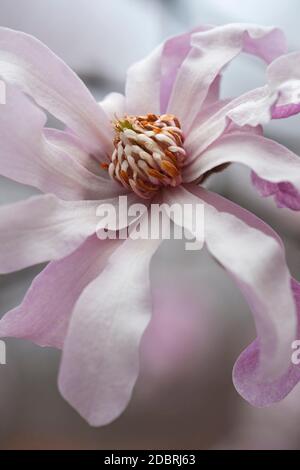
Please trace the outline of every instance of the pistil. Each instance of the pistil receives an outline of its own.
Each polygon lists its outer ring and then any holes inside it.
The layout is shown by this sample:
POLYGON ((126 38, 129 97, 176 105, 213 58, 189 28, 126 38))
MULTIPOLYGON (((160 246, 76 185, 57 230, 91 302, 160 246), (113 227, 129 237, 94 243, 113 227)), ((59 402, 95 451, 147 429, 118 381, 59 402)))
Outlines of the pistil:
POLYGON ((101 165, 107 169, 110 177, 143 198, 148 199, 153 197, 160 188, 167 186, 175 187, 182 182, 181 171, 187 154, 183 148, 184 138, 178 119, 174 116, 169 114, 161 115, 149 114, 145 116, 127 116, 114 122, 115 135, 113 152, 109 163, 101 165))

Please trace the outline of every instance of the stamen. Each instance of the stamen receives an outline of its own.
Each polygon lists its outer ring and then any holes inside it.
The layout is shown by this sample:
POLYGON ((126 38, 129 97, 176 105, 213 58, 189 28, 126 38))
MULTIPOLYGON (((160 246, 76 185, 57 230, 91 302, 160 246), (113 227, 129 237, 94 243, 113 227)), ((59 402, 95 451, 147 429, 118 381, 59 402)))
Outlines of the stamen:
POLYGON ((182 182, 181 171, 186 155, 183 145, 184 141, 183 133, 178 120, 175 116, 169 114, 161 115, 149 114, 145 116, 127 116, 114 122, 115 134, 114 145, 115 149, 111 157, 111 164, 105 163, 101 164, 102 168, 107 169, 111 178, 117 181, 125 187, 132 190, 141 197, 147 199, 152 197, 161 187, 178 185, 182 182))

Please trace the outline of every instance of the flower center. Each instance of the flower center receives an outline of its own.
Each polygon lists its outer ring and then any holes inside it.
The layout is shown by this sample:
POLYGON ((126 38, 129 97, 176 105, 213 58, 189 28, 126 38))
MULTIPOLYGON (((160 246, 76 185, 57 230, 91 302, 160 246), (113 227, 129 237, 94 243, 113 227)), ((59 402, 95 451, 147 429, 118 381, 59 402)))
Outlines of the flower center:
POLYGON ((183 147, 184 137, 178 119, 172 114, 159 115, 149 114, 145 116, 126 116, 114 123, 115 135, 114 144, 115 148, 110 159, 110 164, 106 165, 110 176, 127 188, 132 190, 141 197, 147 199, 153 197, 161 187, 178 185, 182 182, 181 173, 186 154, 183 147))

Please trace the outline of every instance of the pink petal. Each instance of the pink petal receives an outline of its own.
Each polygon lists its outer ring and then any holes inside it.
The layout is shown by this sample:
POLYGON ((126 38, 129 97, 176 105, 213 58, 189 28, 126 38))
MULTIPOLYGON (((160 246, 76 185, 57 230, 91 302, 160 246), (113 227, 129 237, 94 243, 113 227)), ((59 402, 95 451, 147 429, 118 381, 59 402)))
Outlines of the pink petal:
MULTIPOLYGON (((283 374, 276 380, 268 380, 262 381, 260 374, 260 362, 261 354, 258 340, 255 340, 250 346, 245 349, 236 362, 233 372, 233 378, 234 384, 238 392, 247 400, 252 404, 256 406, 264 406, 283 399, 294 387, 300 381, 300 368, 290 362, 283 374)), ((228 200, 217 195, 206 191, 207 200, 213 204, 217 204, 219 210, 230 213, 242 220, 248 225, 260 231, 273 238, 283 247, 283 243, 276 232, 264 222, 253 214, 228 200)), ((297 280, 291 279, 292 290, 297 310, 297 332, 294 339, 300 339, 300 284, 297 280)))
MULTIPOLYGON (((205 26, 203 25, 190 32, 171 38, 164 43, 161 58, 161 76, 160 99, 160 107, 161 113, 165 113, 167 110, 168 104, 177 75, 183 62, 186 58, 191 49, 191 38, 194 33, 198 31, 205 31, 211 28, 210 26, 205 26)), ((215 82, 212 92, 211 99, 215 96, 218 88, 215 82)))
MULTIPOLYGON (((239 393, 252 404, 256 406, 264 406, 281 400, 289 393, 300 380, 300 369, 298 365, 293 365, 290 361, 280 377, 276 380, 261 380, 260 369, 261 353, 258 338, 248 347, 243 352, 238 359, 234 367, 233 374, 234 385, 239 393)), ((243 221, 246 224, 264 233, 268 236, 274 238, 283 250, 283 243, 276 232, 264 222, 253 214, 239 206, 218 195, 205 191, 206 201, 218 206, 218 210, 231 214, 243 221)), ((297 310, 297 331, 294 339, 300 339, 300 283, 292 278, 291 280, 292 291, 297 310)), ((290 349, 291 354, 294 351, 290 349)), ((272 360, 272 355, 269 359, 272 360)))
POLYGON ((290 284, 291 278, 286 263, 282 246, 277 240, 258 229, 252 227, 242 219, 235 215, 230 203, 220 197, 194 185, 188 185, 186 189, 179 187, 170 194, 166 201, 196 204, 203 203, 205 211, 204 218, 205 242, 210 252, 231 275, 243 294, 249 305, 254 316, 260 344, 259 366, 257 372, 260 382, 276 379, 290 367, 291 343, 295 339, 297 319, 296 314, 296 308, 290 284))
POLYGON ((185 147, 188 157, 186 163, 188 166, 195 160, 201 157, 202 153, 224 133, 228 131, 232 126, 236 129, 246 126, 256 127, 268 123, 271 119, 271 109, 277 99, 277 93, 271 91, 269 85, 253 90, 244 94, 239 97, 227 102, 220 108, 217 106, 213 115, 209 115, 207 120, 201 119, 196 119, 191 130, 188 134, 185 141, 185 147))
POLYGON ((252 172, 252 182, 262 197, 274 196, 275 202, 280 209, 285 207, 296 211, 300 211, 300 193, 290 182, 273 183, 259 177, 256 173, 252 172))
POLYGON ((283 55, 270 64, 267 69, 267 78, 268 82, 265 86, 246 93, 226 104, 205 122, 201 122, 195 121, 191 130, 188 134, 185 143, 185 147, 189 156, 187 164, 200 157, 203 151, 223 134, 228 128, 232 122, 237 126, 242 127, 247 125, 253 127, 266 124, 273 118, 279 118, 288 117, 300 111, 300 81, 299 58, 298 53, 283 55))
POLYGON ((222 75, 220 74, 214 79, 210 86, 207 94, 206 97, 203 102, 202 106, 202 110, 204 110, 219 102, 220 101, 221 85, 222 79, 222 75))
POLYGON ((91 172, 88 168, 88 160, 93 161, 91 157, 81 148, 77 138, 58 131, 44 131, 44 126, 46 122, 46 115, 36 106, 20 91, 16 88, 8 85, 6 89, 6 104, 0 106, 0 174, 22 183, 34 186, 43 191, 53 193, 63 199, 100 199, 114 196, 120 193, 120 186, 91 172), (86 155, 83 163, 82 154, 86 155), (53 136, 60 136, 59 140, 53 136))
MULTIPOLYGON (((276 380, 268 380, 262 381, 259 373, 261 356, 260 348, 258 340, 255 340, 250 346, 245 349, 236 362, 233 372, 233 380, 238 392, 247 400, 252 404, 256 406, 264 406, 281 400, 289 393, 300 380, 300 368, 290 362, 283 374, 276 380)), ((243 221, 248 225, 264 233, 268 236, 274 238, 283 249, 283 242, 275 231, 258 217, 239 206, 218 195, 205 191, 206 201, 218 206, 218 210, 231 214, 243 221)), ((292 278, 291 280, 292 290, 297 310, 297 332, 294 339, 300 339, 300 283, 292 278)))
POLYGON ((106 114, 109 120, 115 120, 116 118, 120 118, 125 115, 126 111, 126 103, 125 96, 119 93, 112 92, 105 96, 105 97, 99 104, 103 110, 106 114))
MULTIPOLYGON (((130 114, 146 114, 150 112, 165 113, 167 109, 168 103, 176 77, 182 63, 191 49, 191 36, 196 31, 203 31, 211 28, 209 26, 201 26, 187 33, 170 38, 155 50, 147 57, 134 65, 130 68, 127 75, 126 90, 127 112, 130 114)), ((210 103, 218 96, 218 80, 216 80, 208 94, 210 103)))
POLYGON ((269 66, 267 70, 267 76, 270 87, 279 91, 279 98, 272 110, 272 118, 276 119, 290 116, 300 112, 300 52, 294 52, 280 57, 269 66))
POLYGON ((129 68, 127 72, 126 89, 126 110, 128 114, 139 115, 150 113, 160 113, 160 90, 161 68, 161 57, 163 46, 158 46, 154 51, 141 61, 136 63, 129 68))
POLYGON ((254 54, 269 62, 285 52, 286 48, 284 36, 278 29, 240 24, 234 24, 212 28, 206 31, 193 34, 191 40, 192 48, 183 63, 177 75, 168 106, 168 112, 172 113, 179 117, 185 131, 188 132, 207 95, 210 86, 224 67, 242 51, 254 54))
POLYGON ((139 343, 150 318, 151 307, 149 277, 149 263, 160 242, 149 240, 127 240, 111 257, 109 263, 103 271, 84 291, 76 305, 70 324, 64 348, 59 380, 59 387, 62 394, 71 405, 92 425, 104 425, 116 418, 125 408, 129 400, 138 374, 139 364, 139 343))
POLYGON ((300 103, 296 104, 290 104, 279 106, 274 106, 272 110, 272 119, 280 119, 289 117, 299 113, 300 111, 300 103))
POLYGON ((110 148, 112 131, 108 120, 103 112, 83 83, 71 69, 44 45, 32 36, 5 28, 0 28, 0 51, 1 57, 0 74, 4 80, 18 86, 26 93, 33 97, 38 104, 46 109, 64 123, 81 137, 91 150, 104 153, 110 148))
POLYGON ((161 76, 160 99, 160 109, 163 114, 167 111, 168 104, 174 83, 178 72, 183 61, 188 54, 191 48, 190 39, 191 41, 191 33, 186 33, 175 37, 174 37, 165 42, 162 52, 162 57, 165 60, 161 60, 161 76))
MULTIPOLYGON (((76 199, 100 199, 111 198, 122 194, 129 193, 122 186, 110 178, 107 171, 103 170, 98 160, 92 157, 74 134, 67 131, 45 128, 43 133, 47 142, 54 145, 59 159, 53 155, 51 161, 49 158, 49 163, 56 167, 56 170, 63 173, 56 178, 62 180, 62 187, 57 189, 64 199, 71 199, 71 196, 76 191, 76 199), (70 197, 66 197, 69 190, 68 186, 72 186, 70 197), (63 180, 63 176, 70 179, 70 182, 63 180)), ((104 163, 107 160, 103 159, 104 163)), ((72 199, 75 199, 74 195, 72 199)))
POLYGON ((243 164, 248 166, 264 179, 274 183, 287 182, 300 189, 300 158, 283 146, 276 142, 259 135, 244 133, 231 133, 222 137, 209 147, 201 156, 192 163, 185 167, 183 177, 185 182, 190 182, 195 180, 209 171, 223 164, 232 162, 243 164))
MULTIPOLYGON (((300 379, 300 366, 293 364, 290 360, 290 365, 280 377, 275 380, 271 380, 262 382, 258 374, 260 355, 261 354, 259 341, 256 340, 242 352, 235 365, 233 371, 233 378, 234 384, 238 392, 248 401, 254 406, 263 407, 282 400, 298 383, 300 379)), ((298 323, 296 338, 300 339, 300 283, 292 279, 292 289, 295 301, 297 307, 298 323)), ((291 356, 293 351, 290 344, 291 352, 291 356)))
POLYGON ((0 320, 0 337, 16 337, 30 340, 42 346, 62 348, 66 334, 69 321, 75 304, 85 287, 97 277, 104 268, 110 255, 121 242, 114 240, 101 241, 93 235, 72 254, 58 261, 51 262, 33 282, 21 305, 8 313, 0 320))
POLYGON ((35 264, 58 259, 67 255, 76 249, 89 236, 95 232, 100 220, 96 215, 96 210, 101 201, 80 201, 76 202, 62 201, 51 195, 33 197, 21 202, 0 207, 0 273, 16 271, 35 264))

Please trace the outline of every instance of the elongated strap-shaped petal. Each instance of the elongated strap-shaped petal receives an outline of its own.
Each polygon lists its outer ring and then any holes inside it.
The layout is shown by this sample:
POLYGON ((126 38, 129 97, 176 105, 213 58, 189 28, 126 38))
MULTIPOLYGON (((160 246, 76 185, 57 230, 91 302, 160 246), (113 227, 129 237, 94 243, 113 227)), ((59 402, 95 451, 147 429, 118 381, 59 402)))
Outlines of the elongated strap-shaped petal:
POLYGON ((75 304, 85 287, 97 277, 104 268, 112 252, 122 243, 117 240, 99 240, 96 236, 92 236, 83 243, 77 250, 61 260, 51 262, 34 280, 21 305, 6 314, 0 321, 0 337, 15 337, 30 340, 41 346, 46 346, 62 348, 70 318, 75 304))
MULTIPOLYGON (((59 156, 62 151, 63 155, 60 160, 53 158, 49 163, 57 163, 58 169, 60 169, 70 177, 73 175, 73 166, 77 169, 79 165, 82 173, 82 180, 74 182, 74 193, 77 188, 78 193, 77 198, 84 199, 96 199, 109 198, 128 193, 122 186, 111 179, 108 174, 101 166, 98 161, 90 154, 86 150, 76 135, 67 131, 62 131, 54 129, 45 128, 43 134, 47 142, 55 146, 59 156)), ((59 192, 64 196, 64 189, 59 192)))
MULTIPOLYGON (((253 343, 244 350, 239 357, 233 369, 233 382, 238 392, 248 401, 254 406, 263 407, 282 400, 300 381, 300 366, 297 362, 293 363, 292 358, 294 352, 296 355, 296 360, 299 361, 299 353, 292 348, 292 342, 290 345, 290 363, 282 375, 280 375, 278 379, 266 381, 261 381, 258 373, 260 358, 260 343, 257 338, 253 343)), ((296 305, 298 322, 297 333, 294 340, 299 340, 300 336, 300 283, 292 279, 291 287, 296 305)))
POLYGON ((186 133, 188 132, 207 95, 209 88, 225 65, 237 56, 242 51, 249 52, 258 56, 269 62, 286 51, 285 39, 282 33, 277 29, 244 24, 231 24, 210 29, 206 31, 193 34, 191 38, 191 49, 178 72, 168 106, 168 112, 176 115, 181 122, 186 133))
POLYGON ((31 96, 40 105, 63 122, 85 141, 86 145, 94 152, 105 153, 110 147, 112 133, 107 117, 83 83, 67 65, 38 40, 27 34, 5 28, 0 28, 0 75, 6 82, 16 85, 31 96))
POLYGON ((271 110, 278 97, 278 93, 273 92, 268 85, 264 86, 246 93, 230 101, 226 101, 221 108, 218 107, 215 113, 209 116, 206 121, 197 117, 190 132, 187 136, 185 142, 185 148, 187 152, 186 166, 189 166, 195 160, 201 157, 202 153, 223 134, 227 132, 232 125, 240 127, 248 126, 255 127, 266 124, 271 120, 271 110))
POLYGON ((299 67, 300 59, 298 53, 292 53, 280 57, 269 65, 266 72, 267 78, 267 84, 260 88, 248 92, 228 102, 205 122, 195 120, 184 144, 188 154, 187 165, 201 156, 202 152, 225 132, 231 122, 240 127, 248 125, 253 127, 266 124, 272 119, 285 118, 300 112, 300 72, 299 67))
POLYGON ((294 185, 289 182, 285 182, 275 183, 268 181, 260 177, 253 171, 251 175, 252 182, 255 187, 259 193, 262 197, 266 197, 273 196, 278 208, 288 208, 295 211, 300 211, 300 192, 294 185))
POLYGON ((36 187, 42 191, 52 193, 63 199, 101 199, 115 196, 121 192, 120 186, 98 175, 91 171, 90 162, 95 164, 95 160, 85 151, 76 137, 59 131, 44 131, 44 126, 46 122, 46 114, 36 106, 19 90, 15 87, 7 85, 6 90, 6 104, 0 105, 0 174, 16 181, 36 187))
MULTIPOLYGON (((276 380, 262 380, 260 372, 261 346, 259 339, 257 339, 242 352, 234 367, 233 374, 234 385, 239 393, 252 404, 256 406, 265 406, 281 400, 293 389, 300 379, 300 366, 291 361, 281 375, 276 380)), ((214 193, 205 191, 205 201, 217 207, 219 211, 229 213, 243 221, 247 225, 256 229, 271 237, 283 248, 283 242, 275 231, 263 221, 248 211, 226 199, 214 193)), ((291 287, 297 310, 297 332, 294 339, 300 339, 300 283, 294 279, 291 279, 291 287)), ((291 356, 294 351, 291 347, 291 356)))
POLYGON ((127 112, 135 114, 139 114, 151 112, 164 113, 174 107, 186 125, 186 133, 199 110, 213 103, 219 95, 220 78, 219 74, 225 64, 237 55, 241 50, 259 56, 268 63, 286 51, 285 38, 279 30, 272 28, 263 28, 253 25, 237 24, 224 27, 215 27, 208 25, 200 26, 192 31, 169 39, 146 58, 129 69, 126 88, 127 104, 127 112), (200 101, 191 91, 191 83, 195 83, 195 88, 200 97, 200 101), (204 61, 207 66, 211 65, 210 75, 203 66, 204 61), (215 69, 210 61, 213 51, 215 59, 215 69), (199 47, 203 47, 203 57, 199 51, 199 47), (226 62, 224 53, 225 49, 228 57, 226 62), (183 119, 184 108, 187 111, 183 119), (195 106, 190 107, 191 100, 195 106), (222 34, 222 40, 218 40, 222 34))
POLYGON ((120 93, 112 92, 105 96, 105 98, 99 103, 101 107, 106 114, 109 120, 112 121, 116 120, 117 118, 121 119, 120 118, 125 115, 126 109, 126 101, 125 96, 120 93))
POLYGON ((300 103, 296 104, 291 104, 283 105, 279 106, 279 105, 273 107, 272 112, 272 119, 280 119, 289 117, 298 114, 300 111, 300 103))
MULTIPOLYGON (((98 161, 89 154, 80 140, 74 133, 67 130, 60 130, 52 128, 44 128, 43 133, 44 136, 47 141, 68 155, 68 162, 70 157, 76 162, 93 174, 94 180, 94 184, 91 180, 89 185, 91 189, 98 186, 98 196, 99 194, 99 187, 106 187, 109 177, 106 171, 104 171, 98 161)), ((88 197, 92 198, 92 194, 88 197)))
MULTIPOLYGON (((165 113, 167 110, 169 101, 176 78, 181 66, 191 49, 191 38, 193 34, 199 31, 206 31, 212 27, 207 25, 203 25, 187 33, 170 38, 165 42, 162 50, 161 65, 161 75, 160 98, 160 107, 161 113, 165 113)), ((219 92, 218 85, 218 79, 212 86, 209 98, 213 102, 219 92)))
POLYGON ((99 219, 95 213, 101 201, 62 201, 51 195, 33 197, 24 201, 0 207, 0 274, 19 270, 32 265, 61 258, 73 251, 89 236, 95 232, 99 219))
POLYGON ((141 338, 150 319, 151 307, 149 277, 149 264, 153 254, 160 244, 160 240, 133 240, 129 239, 113 253, 105 269, 83 292, 75 307, 64 346, 59 381, 59 387, 62 394, 91 425, 104 425, 116 418, 125 408, 129 400, 138 374, 139 364, 139 346, 141 338))
POLYGON ((220 208, 217 195, 211 196, 209 192, 194 185, 189 185, 186 189, 182 187, 177 188, 166 197, 167 202, 175 202, 185 204, 204 203, 204 223, 205 243, 210 252, 224 267, 231 275, 243 294, 251 309, 254 317, 260 345, 260 352, 258 374, 260 380, 264 381, 276 379, 290 367, 290 351, 291 343, 295 338, 297 321, 296 308, 291 287, 291 278, 286 264, 282 246, 272 237, 248 225, 230 212, 225 210, 220 197, 220 208))
POLYGON ((224 136, 211 146, 196 160, 184 169, 183 177, 185 182, 190 182, 195 180, 209 171, 225 163, 235 162, 248 166, 264 179, 274 183, 285 182, 291 183, 296 189, 300 190, 300 158, 283 146, 273 141, 262 136, 246 133, 233 133, 224 136))
MULTIPOLYGON (((212 28, 205 25, 199 27, 194 30, 184 34, 173 37, 167 40, 144 59, 133 65, 128 71, 126 85, 126 109, 129 114, 145 114, 150 112, 163 114, 167 111, 168 103, 176 77, 182 63, 188 54, 191 48, 191 35, 197 31, 202 31, 212 28)), ((218 79, 212 85, 212 89, 208 93, 210 102, 218 95, 218 79)))
POLYGON ((267 77, 270 88, 278 90, 279 94, 279 98, 272 110, 272 118, 281 118, 290 116, 300 112, 300 52, 294 52, 280 57, 269 66, 267 70, 267 77))
POLYGON ((0 274, 19 270, 32 265, 61 258, 68 255, 84 242, 89 236, 96 233, 103 239, 102 232, 106 230, 114 233, 127 227, 137 222, 147 209, 145 205, 140 207, 137 196, 132 192, 128 196, 124 196, 122 201, 118 198, 94 201, 63 201, 52 195, 37 196, 21 202, 0 207, 0 274))
POLYGON ((161 68, 161 57, 163 48, 162 44, 144 59, 136 63, 130 67, 127 73, 126 88, 126 113, 134 115, 141 115, 149 113, 155 113, 160 114, 160 90, 161 68))

